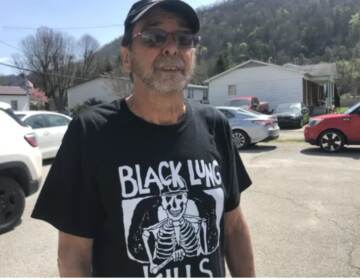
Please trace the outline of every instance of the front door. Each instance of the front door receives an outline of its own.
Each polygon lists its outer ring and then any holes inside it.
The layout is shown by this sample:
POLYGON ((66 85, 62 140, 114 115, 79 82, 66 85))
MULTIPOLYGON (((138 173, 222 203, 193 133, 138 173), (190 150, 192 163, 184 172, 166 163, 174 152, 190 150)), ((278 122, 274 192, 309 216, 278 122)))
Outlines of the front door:
POLYGON ((351 115, 350 116, 350 129, 349 142, 358 143, 360 143, 360 107, 358 107, 357 110, 353 111, 351 115))

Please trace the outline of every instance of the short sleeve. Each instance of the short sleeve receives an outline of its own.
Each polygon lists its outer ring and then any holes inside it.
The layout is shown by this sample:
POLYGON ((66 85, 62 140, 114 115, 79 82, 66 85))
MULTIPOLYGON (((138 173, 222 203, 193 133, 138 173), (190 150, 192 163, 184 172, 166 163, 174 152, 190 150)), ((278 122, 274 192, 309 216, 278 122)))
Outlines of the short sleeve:
POLYGON ((224 129, 225 139, 222 144, 224 148, 222 150, 223 154, 224 168, 223 177, 223 181, 225 189, 225 210, 226 212, 230 211, 234 209, 239 205, 240 201, 240 194, 252 184, 251 180, 242 161, 238 151, 235 146, 232 140, 231 133, 231 129, 229 123, 224 119, 224 129))
POLYGON ((59 150, 46 179, 32 214, 33 218, 44 220, 63 232, 88 238, 94 238, 100 219, 101 215, 99 199, 96 188, 96 184, 92 174, 94 175, 93 168, 84 157, 86 151, 85 130, 80 119, 76 118, 70 123, 59 150))

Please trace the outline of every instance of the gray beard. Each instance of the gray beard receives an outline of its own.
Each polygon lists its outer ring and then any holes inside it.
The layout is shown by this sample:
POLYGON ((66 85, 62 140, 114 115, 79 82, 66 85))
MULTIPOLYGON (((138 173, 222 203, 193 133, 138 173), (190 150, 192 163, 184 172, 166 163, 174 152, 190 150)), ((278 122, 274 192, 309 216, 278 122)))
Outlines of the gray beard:
POLYGON ((154 74, 149 77, 140 77, 141 79, 148 88, 157 92, 164 94, 177 93, 181 92, 185 89, 189 82, 191 78, 191 74, 187 75, 181 75, 178 73, 173 76, 173 74, 167 75, 166 73, 166 76, 159 73, 159 75, 155 72, 154 74))
MULTIPOLYGON (((195 66, 195 62, 196 60, 194 55, 191 69, 185 74, 185 70, 180 73, 163 73, 160 71, 155 69, 150 75, 146 75, 138 66, 138 64, 135 58, 132 63, 134 66, 133 73, 137 75, 142 81, 150 90, 158 92, 162 94, 182 93, 189 83, 194 72, 195 66)), ((167 62, 162 61, 163 64, 167 62)))

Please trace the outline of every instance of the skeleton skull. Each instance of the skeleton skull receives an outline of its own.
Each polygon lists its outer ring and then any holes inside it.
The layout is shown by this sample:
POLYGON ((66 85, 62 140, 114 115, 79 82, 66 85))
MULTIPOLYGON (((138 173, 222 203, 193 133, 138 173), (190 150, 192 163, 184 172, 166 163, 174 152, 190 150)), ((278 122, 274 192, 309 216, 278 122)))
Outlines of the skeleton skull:
POLYGON ((176 192, 178 193, 174 193, 163 195, 162 196, 162 208, 166 211, 168 218, 174 221, 177 221, 182 218, 185 212, 188 200, 186 192, 176 192))

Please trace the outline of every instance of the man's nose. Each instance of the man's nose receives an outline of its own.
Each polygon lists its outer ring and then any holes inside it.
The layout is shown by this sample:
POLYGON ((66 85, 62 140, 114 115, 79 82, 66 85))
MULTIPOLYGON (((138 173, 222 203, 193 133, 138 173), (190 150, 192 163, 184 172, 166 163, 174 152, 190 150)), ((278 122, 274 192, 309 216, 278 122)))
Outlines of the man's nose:
POLYGON ((168 55, 175 55, 179 52, 176 40, 174 34, 168 34, 165 44, 163 48, 163 54, 168 55))

